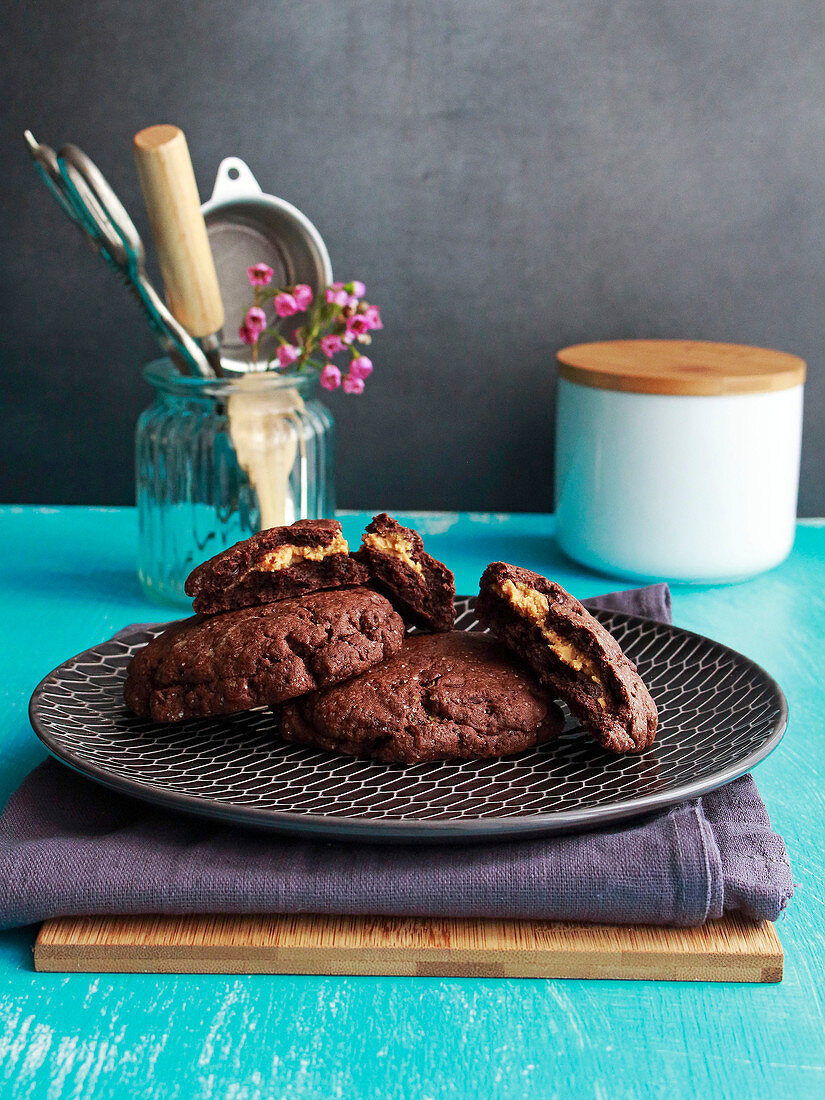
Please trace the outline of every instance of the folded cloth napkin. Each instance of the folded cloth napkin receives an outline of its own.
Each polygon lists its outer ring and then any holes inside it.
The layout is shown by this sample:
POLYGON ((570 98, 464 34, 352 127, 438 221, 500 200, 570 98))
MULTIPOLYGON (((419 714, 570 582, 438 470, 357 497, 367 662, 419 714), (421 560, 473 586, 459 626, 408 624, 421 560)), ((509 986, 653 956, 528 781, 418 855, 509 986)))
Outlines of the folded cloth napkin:
MULTIPOLYGON (((84 914, 260 912, 529 918, 616 923, 695 925, 735 910, 756 919, 776 919, 794 891, 783 839, 772 831, 765 807, 750 776, 652 817, 603 831, 492 845, 396 846, 321 842, 250 831, 164 811, 102 788, 49 760, 29 774, 0 817, 0 927, 16 926, 53 916, 84 914)), ((590 600, 590 606, 620 609, 670 622, 670 595, 666 586, 660 585, 590 600)))

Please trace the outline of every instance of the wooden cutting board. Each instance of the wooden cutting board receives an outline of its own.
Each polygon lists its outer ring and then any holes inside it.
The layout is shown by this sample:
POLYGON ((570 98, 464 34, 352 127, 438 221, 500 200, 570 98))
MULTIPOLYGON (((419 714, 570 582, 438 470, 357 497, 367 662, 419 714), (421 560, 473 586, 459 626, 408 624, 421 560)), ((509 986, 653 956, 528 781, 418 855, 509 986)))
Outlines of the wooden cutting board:
POLYGON ((537 921, 313 916, 186 916, 85 917, 53 919, 43 923, 34 947, 35 969, 42 971, 213 973, 272 973, 350 975, 404 975, 766 982, 782 981, 783 951, 772 924, 731 916, 694 929, 609 926, 537 921))

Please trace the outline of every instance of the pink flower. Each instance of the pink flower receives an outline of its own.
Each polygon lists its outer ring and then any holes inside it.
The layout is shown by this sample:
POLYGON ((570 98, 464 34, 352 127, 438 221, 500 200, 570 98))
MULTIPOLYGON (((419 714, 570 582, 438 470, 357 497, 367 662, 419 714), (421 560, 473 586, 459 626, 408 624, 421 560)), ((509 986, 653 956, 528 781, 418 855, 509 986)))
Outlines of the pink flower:
POLYGON ((349 298, 348 293, 343 289, 336 289, 334 285, 326 289, 325 296, 327 303, 339 305, 343 307, 347 305, 349 298))
POLYGON ((239 338, 244 343, 251 346, 256 343, 260 334, 257 330, 253 331, 248 328, 246 324, 242 324, 238 331, 239 338))
POLYGON ((306 284, 298 284, 293 289, 293 296, 300 312, 307 309, 311 303, 313 298, 313 292, 310 286, 306 284))
POLYGON ((356 295, 352 295, 348 298, 347 305, 350 309, 356 309, 359 304, 359 299, 356 295))
POLYGON ((350 345, 354 342, 355 338, 355 333, 350 331, 346 331, 341 335, 342 342, 346 345, 350 345))
POLYGON ((273 269, 264 263, 258 263, 248 268, 247 272, 250 284, 253 286, 266 286, 271 280, 274 273, 273 269))
POLYGON ((284 318, 293 315, 299 311, 295 298, 290 294, 286 292, 280 292, 274 299, 275 310, 279 317, 284 318))
POLYGON ((284 344, 279 346, 276 353, 279 363, 280 368, 283 369, 295 362, 299 358, 300 352, 299 348, 289 344, 284 344))
POLYGON ((364 312, 363 316, 370 330, 382 329, 383 327, 378 307, 374 305, 369 305, 364 312))
POLYGON ((263 309, 253 306, 247 312, 244 321, 244 325, 249 331, 260 335, 266 327, 266 315, 263 309))
POLYGON ((319 342, 323 353, 330 359, 337 353, 345 349, 345 345, 338 335, 331 334, 321 338, 319 342))
POLYGON ((355 379, 365 380, 372 372, 373 365, 370 359, 365 356, 361 355, 351 359, 349 376, 355 379))
POLYGON ((346 324, 348 332, 352 333, 356 336, 365 335, 369 330, 369 325, 364 314, 355 314, 347 319, 346 324))
POLYGON ((365 283, 355 280, 349 284, 352 294, 359 298, 363 298, 366 291, 365 283))
POLYGON ((321 372, 320 377, 320 382, 321 386, 330 391, 337 389, 341 386, 341 372, 337 367, 330 363, 328 363, 321 372))
POLYGON ((354 377, 351 373, 344 377, 342 385, 345 393, 352 395, 361 395, 364 391, 364 383, 363 379, 354 377))

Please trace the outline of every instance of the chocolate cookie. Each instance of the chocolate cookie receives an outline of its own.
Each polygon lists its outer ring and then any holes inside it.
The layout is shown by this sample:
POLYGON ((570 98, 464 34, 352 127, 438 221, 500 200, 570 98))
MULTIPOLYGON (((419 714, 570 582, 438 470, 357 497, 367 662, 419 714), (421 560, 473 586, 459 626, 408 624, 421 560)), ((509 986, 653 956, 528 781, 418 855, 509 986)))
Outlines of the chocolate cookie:
POLYGON ((353 680, 287 703, 281 711, 281 734, 286 740, 315 745, 332 751, 389 762, 412 763, 442 759, 488 758, 519 752, 543 742, 561 732, 562 715, 529 672, 516 661, 500 643, 488 635, 456 631, 433 635, 418 634, 407 638, 398 654, 353 680))
POLYGON ((135 713, 162 722, 229 713, 278 702, 348 679, 399 651, 404 635, 404 623, 385 598, 365 588, 320 591, 298 599, 241 609, 206 618, 195 617, 173 625, 136 654, 130 663, 124 693, 126 704, 135 713))
POLYGON ((189 576, 185 585, 186 594, 194 597, 193 608, 198 614, 209 614, 291 598, 321 589, 367 583, 368 570, 351 556, 339 522, 331 519, 299 520, 292 525, 268 529, 236 544, 197 567, 189 576))
POLYGON ((652 743, 658 723, 657 708, 634 664, 624 654, 617 642, 586 609, 560 586, 533 572, 499 562, 489 565, 482 576, 476 609, 480 619, 518 655, 530 665, 544 686, 564 700, 581 723, 606 748, 618 753, 642 751, 652 743))
POLYGON ((362 539, 362 548, 352 556, 368 568, 371 582, 391 600, 406 621, 433 631, 451 631, 455 620, 454 602, 455 584, 453 575, 447 567, 426 553, 421 537, 415 530, 401 526, 397 521, 385 513, 380 513, 368 524, 362 539))

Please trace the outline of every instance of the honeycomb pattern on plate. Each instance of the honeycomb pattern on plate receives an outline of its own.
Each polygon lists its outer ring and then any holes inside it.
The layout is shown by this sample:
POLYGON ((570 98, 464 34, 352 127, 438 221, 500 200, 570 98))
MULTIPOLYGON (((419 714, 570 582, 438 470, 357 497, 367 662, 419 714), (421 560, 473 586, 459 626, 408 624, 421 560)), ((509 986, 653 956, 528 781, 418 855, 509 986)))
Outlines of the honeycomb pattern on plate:
MULTIPOLYGON (((32 697, 31 716, 35 730, 52 752, 86 774, 149 800, 188 809, 263 825, 347 834, 347 825, 376 826, 376 838, 414 833, 445 835, 437 823, 460 827, 461 835, 516 832, 535 822, 541 832, 606 822, 685 799, 731 778, 767 754, 781 736, 785 721, 784 697, 769 676, 750 660, 712 641, 670 626, 615 612, 594 613, 637 664, 659 707, 660 727, 654 746, 641 755, 614 756, 602 750, 569 716, 561 739, 525 753, 493 760, 399 766, 360 760, 286 743, 279 739, 277 717, 270 708, 164 726, 131 716, 123 704, 122 689, 129 658, 154 635, 145 631, 99 645, 64 663, 44 680, 32 697)), ((472 597, 457 600, 457 629, 479 630, 472 597)))

